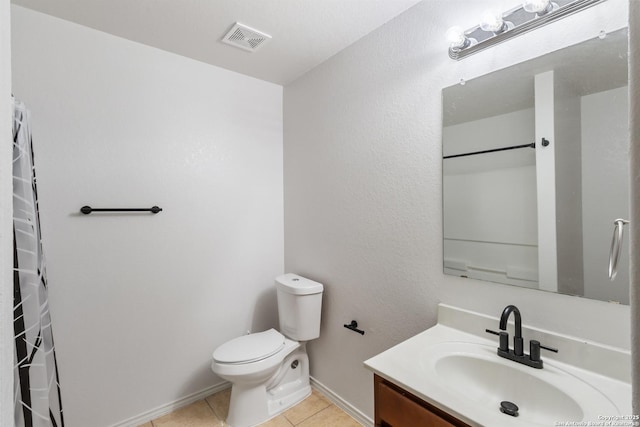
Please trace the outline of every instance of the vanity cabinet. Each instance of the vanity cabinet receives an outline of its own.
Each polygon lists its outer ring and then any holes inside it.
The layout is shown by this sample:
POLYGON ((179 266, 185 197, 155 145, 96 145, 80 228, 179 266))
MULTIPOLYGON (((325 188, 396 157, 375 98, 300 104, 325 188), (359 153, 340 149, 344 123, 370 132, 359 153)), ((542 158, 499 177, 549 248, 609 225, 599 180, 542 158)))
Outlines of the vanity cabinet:
POLYGON ((469 425, 461 421, 392 383, 377 375, 374 375, 375 422, 375 427, 470 427, 469 425))

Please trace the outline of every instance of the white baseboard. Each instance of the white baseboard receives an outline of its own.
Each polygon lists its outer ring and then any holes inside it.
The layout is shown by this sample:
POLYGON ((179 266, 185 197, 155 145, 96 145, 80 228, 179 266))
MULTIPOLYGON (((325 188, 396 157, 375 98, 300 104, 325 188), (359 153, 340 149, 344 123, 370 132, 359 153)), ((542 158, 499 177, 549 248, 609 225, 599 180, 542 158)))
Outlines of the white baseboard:
MULTIPOLYGON (((208 396, 229 388, 231 384, 227 382, 223 382, 189 395, 175 401, 165 404, 123 421, 114 424, 108 427, 136 427, 174 411, 204 398, 208 396)), ((316 389, 325 396, 333 403, 347 413, 359 423, 366 427, 373 427, 374 421, 356 408, 337 394, 314 378, 310 377, 311 386, 316 389)))
POLYGON ((165 404, 143 413, 112 425, 109 427, 136 427, 197 401, 230 387, 232 385, 228 382, 222 382, 222 383, 212 386, 198 392, 194 393, 172 402, 165 404))
POLYGON ((328 398, 329 400, 348 414, 363 426, 370 427, 374 426, 374 421, 337 394, 314 378, 310 377, 311 386, 316 389, 328 398))

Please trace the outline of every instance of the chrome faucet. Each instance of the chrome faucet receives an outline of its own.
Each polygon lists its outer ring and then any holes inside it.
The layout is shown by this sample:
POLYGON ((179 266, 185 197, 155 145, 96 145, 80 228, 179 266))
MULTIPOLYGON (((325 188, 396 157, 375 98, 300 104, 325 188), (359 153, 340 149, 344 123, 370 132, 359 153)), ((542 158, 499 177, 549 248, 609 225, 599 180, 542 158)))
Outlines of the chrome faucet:
POLYGON ((498 356, 538 369, 543 369, 543 362, 540 357, 540 348, 557 353, 557 349, 552 348, 541 345, 539 341, 533 340, 530 341, 530 353, 528 356, 523 350, 523 344, 522 329, 521 314, 518 308, 513 305, 506 306, 501 315, 499 324, 500 332, 498 332, 486 329, 486 332, 500 336, 500 344, 497 350, 498 356), (513 350, 509 349, 507 323, 512 312, 514 314, 515 328, 513 343, 513 350))

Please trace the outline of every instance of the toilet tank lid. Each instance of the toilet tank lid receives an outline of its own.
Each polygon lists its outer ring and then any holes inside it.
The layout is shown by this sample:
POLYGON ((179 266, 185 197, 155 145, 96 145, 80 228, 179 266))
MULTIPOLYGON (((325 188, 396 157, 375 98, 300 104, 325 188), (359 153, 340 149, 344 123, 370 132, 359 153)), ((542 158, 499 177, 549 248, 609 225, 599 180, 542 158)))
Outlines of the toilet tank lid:
POLYGON ((295 295, 306 295, 322 293, 323 291, 323 286, 322 284, 292 273, 289 273, 276 277, 276 285, 277 289, 295 295))

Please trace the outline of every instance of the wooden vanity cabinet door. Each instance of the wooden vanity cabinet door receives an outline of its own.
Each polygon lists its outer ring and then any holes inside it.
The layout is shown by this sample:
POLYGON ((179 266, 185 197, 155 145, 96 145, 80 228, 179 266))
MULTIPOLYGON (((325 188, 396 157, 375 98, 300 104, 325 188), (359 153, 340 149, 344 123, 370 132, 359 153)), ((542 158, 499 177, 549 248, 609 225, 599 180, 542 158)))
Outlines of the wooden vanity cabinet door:
POLYGON ((452 416, 431 405, 410 393, 376 375, 375 374, 374 379, 375 413, 375 423, 376 427, 470 427, 465 423, 461 422, 452 416))

